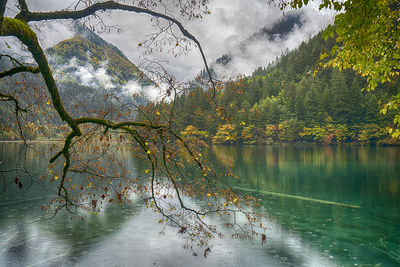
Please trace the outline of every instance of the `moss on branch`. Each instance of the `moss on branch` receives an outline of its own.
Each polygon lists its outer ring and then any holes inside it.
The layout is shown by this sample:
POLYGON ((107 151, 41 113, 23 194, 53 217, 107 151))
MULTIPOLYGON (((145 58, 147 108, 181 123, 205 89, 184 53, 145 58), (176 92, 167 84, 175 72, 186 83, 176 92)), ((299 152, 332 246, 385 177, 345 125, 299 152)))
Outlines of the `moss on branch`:
POLYGON ((36 74, 40 72, 40 70, 38 67, 24 66, 17 66, 19 67, 15 67, 8 70, 0 73, 0 79, 4 78, 5 77, 11 76, 15 74, 24 72, 28 72, 36 74))

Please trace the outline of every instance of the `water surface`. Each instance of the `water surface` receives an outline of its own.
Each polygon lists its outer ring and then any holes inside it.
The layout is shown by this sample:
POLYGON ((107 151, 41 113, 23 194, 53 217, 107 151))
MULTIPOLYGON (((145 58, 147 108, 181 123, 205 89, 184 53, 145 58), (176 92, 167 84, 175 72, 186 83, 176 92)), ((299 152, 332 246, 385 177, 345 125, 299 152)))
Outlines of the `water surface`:
MULTIPOLYGON (((261 210, 271 217, 270 230, 267 234, 267 243, 262 246, 260 240, 238 240, 229 238, 229 231, 223 239, 212 240, 211 254, 205 259, 200 250, 197 257, 183 248, 184 240, 177 234, 175 229, 168 229, 161 235, 162 226, 157 223, 158 217, 145 208, 139 198, 132 197, 132 202, 123 205, 109 204, 101 215, 89 215, 85 221, 71 220, 69 214, 61 214, 50 220, 35 222, 44 214, 40 208, 52 195, 56 184, 42 184, 34 183, 29 187, 28 179, 21 190, 12 182, 16 174, 23 177, 23 173, 13 172, 0 179, 0 192, 6 189, 0 196, 0 266, 223 266, 380 266, 400 266, 400 148, 372 147, 288 146, 215 146, 208 151, 209 160, 220 166, 233 165, 234 171, 241 179, 232 181, 232 186, 260 198, 262 205, 261 210), (348 204, 359 208, 320 203, 312 199, 348 204), (308 198, 304 201, 287 195, 308 198), (279 197, 276 193, 285 194, 279 197)), ((0 144, 0 171, 21 164, 19 160, 24 158, 19 144, 0 144)), ((32 173, 36 175, 46 172, 47 157, 37 157, 33 151, 28 151, 26 164, 32 173)), ((37 145, 35 149, 45 152, 49 145, 37 145)), ((131 167, 135 167, 135 157, 130 157, 131 167)))

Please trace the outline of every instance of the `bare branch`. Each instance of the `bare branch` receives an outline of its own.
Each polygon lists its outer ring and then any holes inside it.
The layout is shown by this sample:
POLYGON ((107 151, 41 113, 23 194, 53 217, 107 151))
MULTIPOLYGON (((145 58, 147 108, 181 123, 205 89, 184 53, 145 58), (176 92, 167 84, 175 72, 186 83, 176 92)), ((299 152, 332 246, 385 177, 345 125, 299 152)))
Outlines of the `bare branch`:
POLYGON ((18 0, 18 4, 20 9, 23 11, 29 11, 28 6, 25 0, 18 0))
POLYGON ((11 95, 7 95, 0 92, 0 101, 10 101, 14 102, 15 106, 16 106, 16 110, 20 111, 27 112, 27 110, 23 108, 21 108, 18 101, 15 97, 11 95))
POLYGON ((23 132, 20 120, 19 113, 20 111, 25 112, 27 112, 27 109, 21 108, 19 104, 19 102, 15 97, 11 95, 7 95, 0 92, 0 101, 10 101, 14 102, 15 106, 15 114, 18 127, 20 135, 26 145, 26 142, 23 132))
MULTIPOLYGON (((232 213, 236 226, 236 210, 227 209, 228 202, 237 208, 239 213, 242 208, 238 203, 238 196, 217 179, 216 174, 205 165, 205 160, 198 158, 198 154, 191 144, 180 136, 171 128, 174 114, 174 107, 172 107, 169 120, 164 121, 160 113, 156 119, 147 118, 143 121, 120 121, 127 116, 107 116, 106 112, 101 118, 79 117, 74 118, 65 109, 52 73, 43 50, 40 45, 35 34, 26 22, 59 19, 78 19, 93 15, 99 12, 110 10, 123 10, 138 13, 144 13, 176 25, 184 36, 195 43, 199 49, 215 92, 215 86, 205 56, 198 40, 184 28, 182 24, 173 17, 147 9, 134 6, 121 4, 114 1, 109 1, 92 4, 89 0, 86 8, 76 11, 30 12, 24 0, 19 0, 21 11, 15 18, 5 17, 0 25, 0 36, 12 36, 17 38, 28 48, 39 67, 28 67, 14 61, 15 67, 0 74, 0 78, 24 71, 41 72, 54 107, 60 118, 67 123, 70 129, 60 150, 50 160, 51 164, 61 157, 65 159, 64 166, 59 168, 62 173, 57 193, 61 200, 61 206, 55 210, 54 216, 63 206, 69 211, 73 206, 81 201, 74 198, 73 191, 68 191, 69 172, 84 173, 105 180, 108 175, 99 175, 86 166, 82 169, 78 164, 82 155, 89 152, 80 147, 78 143, 87 143, 91 138, 94 142, 95 133, 99 133, 104 128, 103 136, 112 130, 116 133, 123 133, 129 135, 137 145, 143 156, 151 166, 151 187, 145 186, 144 192, 151 190, 151 197, 157 210, 177 226, 181 227, 180 233, 185 233, 190 240, 211 238, 216 228, 202 220, 202 216, 216 213, 220 215, 232 213), (200 190, 197 195, 202 196, 207 192, 214 192, 219 189, 222 197, 223 203, 217 198, 217 192, 213 195, 216 205, 210 203, 207 209, 192 209, 183 196, 187 195, 191 196, 191 190, 181 183, 179 165, 186 162, 194 167, 195 172, 203 176, 197 181, 190 181, 200 190), (160 175, 166 174, 169 179, 163 187, 176 193, 179 204, 169 204, 180 209, 175 212, 168 211, 163 205, 167 196, 159 197, 159 186, 162 182, 160 175), (199 181, 204 187, 198 188, 199 181), (195 224, 194 228, 189 227, 191 223, 195 224)), ((13 96, 0 95, 6 101, 13 101, 16 105, 16 113, 22 110, 13 96)), ((174 90, 176 98, 177 90, 175 81, 170 77, 167 82, 170 84, 169 93, 174 90)), ((251 225, 252 221, 249 214, 243 212, 251 225)), ((122 202, 121 193, 116 192, 118 201, 122 202)), ((247 229, 240 228, 244 234, 249 233, 247 229)), ((97 151, 101 156, 106 152, 97 151)), ((183 38, 173 35, 175 39, 183 38)), ((111 140, 112 132, 107 141, 111 140)), ((100 166, 99 171, 105 170, 100 166)), ((206 244, 200 240, 201 245, 206 244)))
POLYGON ((5 17, 3 22, 0 26, 0 36, 13 36, 19 39, 22 43, 26 45, 34 58, 38 64, 41 73, 44 79, 48 90, 51 96, 52 101, 55 108, 61 119, 68 123, 68 125, 75 131, 77 136, 81 135, 81 131, 72 118, 67 112, 63 106, 59 92, 50 68, 45 55, 37 39, 36 35, 26 23, 20 20, 5 17))
POLYGON ((0 24, 2 23, 4 14, 5 12, 6 6, 7 4, 7 0, 2 0, 0 3, 0 24))
POLYGON ((19 66, 3 72, 0 72, 0 79, 4 78, 5 77, 11 76, 18 73, 25 72, 30 72, 36 74, 40 72, 40 71, 39 67, 23 66, 19 66))

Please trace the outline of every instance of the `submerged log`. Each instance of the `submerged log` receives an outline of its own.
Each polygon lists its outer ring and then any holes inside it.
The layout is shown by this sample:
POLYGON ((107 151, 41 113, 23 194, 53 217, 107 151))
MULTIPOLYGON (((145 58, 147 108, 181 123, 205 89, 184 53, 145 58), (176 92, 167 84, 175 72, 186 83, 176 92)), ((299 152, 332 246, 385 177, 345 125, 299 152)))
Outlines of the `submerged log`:
POLYGON ((305 201, 317 202, 318 203, 330 205, 347 207, 352 208, 361 208, 360 206, 351 204, 343 203, 336 202, 318 199, 300 196, 287 194, 282 193, 272 192, 261 190, 251 189, 239 187, 234 187, 235 189, 244 191, 260 193, 260 194, 269 195, 286 198, 290 198, 305 201))

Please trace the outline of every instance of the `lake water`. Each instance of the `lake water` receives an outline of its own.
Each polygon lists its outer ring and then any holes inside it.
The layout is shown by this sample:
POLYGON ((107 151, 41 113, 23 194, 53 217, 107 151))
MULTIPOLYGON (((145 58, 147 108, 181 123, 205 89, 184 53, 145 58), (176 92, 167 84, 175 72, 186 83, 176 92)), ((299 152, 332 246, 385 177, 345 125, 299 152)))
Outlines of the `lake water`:
MULTIPOLYGON (((238 240, 227 237, 211 240, 211 254, 205 259, 200 250, 197 257, 183 248, 184 241, 175 229, 168 229, 162 234, 157 215, 146 209, 140 199, 132 197, 132 202, 124 205, 109 204, 101 214, 87 216, 86 221, 71 220, 69 214, 61 214, 50 220, 35 222, 44 214, 40 208, 52 194, 56 184, 29 184, 29 180, 19 171, 9 173, 0 179, 0 266, 400 266, 400 149, 392 147, 341 147, 319 146, 213 146, 208 152, 208 157, 217 165, 233 165, 234 172, 241 178, 231 185, 260 199, 262 204, 261 210, 271 217, 270 230, 267 234, 267 243, 262 246, 260 240, 238 240), (14 182, 15 175, 25 178, 23 190, 19 190, 14 182), (216 154, 222 158, 217 162, 216 154)), ((0 171, 21 165, 18 159, 22 159, 21 144, 0 144, 0 171)), ((36 175, 46 172, 47 158, 37 156, 29 150, 26 157, 28 169, 36 175)), ((36 150, 46 151, 49 145, 35 145, 36 150)))

